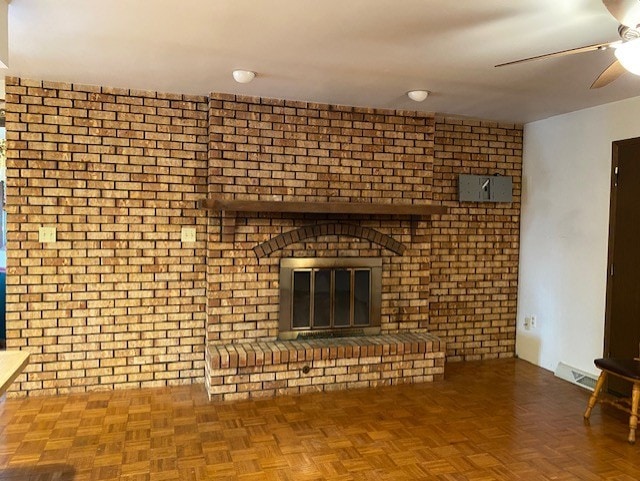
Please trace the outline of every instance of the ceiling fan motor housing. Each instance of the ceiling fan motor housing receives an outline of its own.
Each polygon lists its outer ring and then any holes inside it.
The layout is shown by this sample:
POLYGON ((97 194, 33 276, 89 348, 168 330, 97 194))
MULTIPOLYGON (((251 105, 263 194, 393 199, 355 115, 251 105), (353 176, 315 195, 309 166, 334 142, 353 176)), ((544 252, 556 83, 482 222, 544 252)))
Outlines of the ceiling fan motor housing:
POLYGON ((640 37, 640 31, 634 28, 629 27, 621 24, 618 28, 619 35, 623 41, 629 41, 634 40, 640 37))

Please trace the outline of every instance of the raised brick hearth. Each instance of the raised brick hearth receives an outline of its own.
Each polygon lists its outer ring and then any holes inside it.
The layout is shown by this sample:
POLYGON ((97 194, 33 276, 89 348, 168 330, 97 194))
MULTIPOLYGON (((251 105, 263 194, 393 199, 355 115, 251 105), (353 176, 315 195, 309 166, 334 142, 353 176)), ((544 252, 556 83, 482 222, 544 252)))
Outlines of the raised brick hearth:
POLYGON ((209 345, 207 352, 207 362, 210 367, 210 398, 218 400, 229 400, 340 389, 372 387, 402 383, 427 382, 442 379, 444 374, 444 348, 437 337, 426 333, 404 333, 362 337, 350 337, 301 341, 275 341, 241 342, 209 345))

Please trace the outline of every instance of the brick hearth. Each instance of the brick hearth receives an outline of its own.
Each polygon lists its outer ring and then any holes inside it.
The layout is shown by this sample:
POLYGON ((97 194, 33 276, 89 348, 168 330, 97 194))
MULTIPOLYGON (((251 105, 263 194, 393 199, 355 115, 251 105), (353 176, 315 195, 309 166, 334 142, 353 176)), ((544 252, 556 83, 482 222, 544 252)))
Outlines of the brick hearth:
POLYGON ((269 341, 226 343, 216 343, 208 346, 207 363, 210 367, 210 398, 217 400, 232 400, 320 391, 372 387, 402 383, 427 382, 442 379, 444 374, 444 348, 437 337, 426 333, 393 334, 300 341, 269 341))

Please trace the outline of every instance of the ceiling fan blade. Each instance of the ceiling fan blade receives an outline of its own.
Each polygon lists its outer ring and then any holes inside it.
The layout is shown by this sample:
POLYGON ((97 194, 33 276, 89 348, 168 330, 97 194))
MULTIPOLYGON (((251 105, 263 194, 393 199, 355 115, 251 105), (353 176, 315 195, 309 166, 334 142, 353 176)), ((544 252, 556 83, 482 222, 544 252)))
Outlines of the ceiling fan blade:
POLYGON ((631 28, 636 28, 640 23, 640 0, 602 0, 604 5, 618 22, 631 28))
MULTIPOLYGON (((575 54, 598 50, 605 50, 621 43, 621 41, 616 41, 591 45, 577 48, 560 51, 517 60, 499 64, 494 67, 500 67, 522 63, 542 59, 558 57, 575 54)), ((640 0, 633 0, 636 1, 640 3, 640 0)))
POLYGON ((607 85, 615 80, 627 71, 617 59, 612 64, 603 71, 593 83, 589 89, 595 89, 603 87, 607 85))

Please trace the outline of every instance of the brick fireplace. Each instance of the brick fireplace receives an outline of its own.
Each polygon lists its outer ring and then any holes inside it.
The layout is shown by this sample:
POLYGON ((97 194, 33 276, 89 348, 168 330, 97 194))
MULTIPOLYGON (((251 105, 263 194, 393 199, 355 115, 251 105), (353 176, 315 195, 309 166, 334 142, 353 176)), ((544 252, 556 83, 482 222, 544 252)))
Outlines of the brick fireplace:
MULTIPOLYGON (((243 212, 224 210, 210 214, 208 257, 208 376, 211 397, 229 399, 285 393, 432 380, 444 374, 444 343, 426 331, 429 323, 431 215, 317 213, 303 207, 297 212, 260 212, 259 207, 243 212), (381 294, 378 326, 379 336, 304 342, 279 341, 280 305, 280 266, 282 259, 335 258, 379 259, 381 266, 381 294), (358 346, 362 352, 348 355, 341 350, 358 346), (286 353, 287 361, 275 361, 286 353)), ((210 103, 209 196, 214 198, 269 202, 350 203, 393 205, 432 205, 434 115, 332 106, 213 94, 210 103)))

